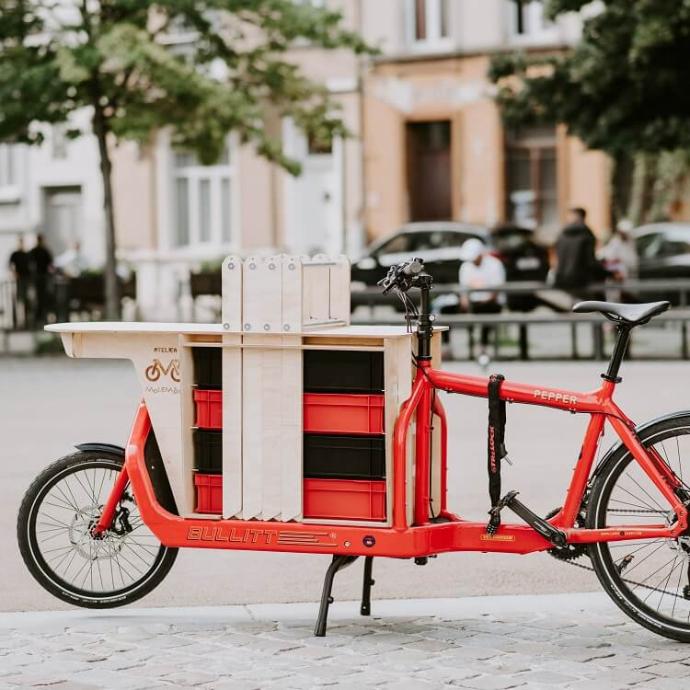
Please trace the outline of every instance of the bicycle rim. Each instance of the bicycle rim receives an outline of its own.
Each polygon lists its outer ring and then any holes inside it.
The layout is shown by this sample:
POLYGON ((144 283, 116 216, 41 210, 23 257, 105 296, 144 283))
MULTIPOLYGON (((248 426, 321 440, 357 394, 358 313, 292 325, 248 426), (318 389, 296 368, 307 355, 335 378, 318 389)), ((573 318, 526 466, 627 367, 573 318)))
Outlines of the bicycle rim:
MULTIPOLYGON (((598 575, 617 603, 647 627, 671 636, 690 638, 690 533, 678 539, 653 539, 594 544, 592 552, 598 575)), ((603 478, 601 489, 593 497, 594 525, 599 528, 623 524, 647 525, 656 524, 672 525, 675 520, 675 514, 668 503, 630 454, 626 452, 603 478)), ((662 430, 644 440, 645 447, 654 449, 690 491, 690 427, 686 421, 662 430)))

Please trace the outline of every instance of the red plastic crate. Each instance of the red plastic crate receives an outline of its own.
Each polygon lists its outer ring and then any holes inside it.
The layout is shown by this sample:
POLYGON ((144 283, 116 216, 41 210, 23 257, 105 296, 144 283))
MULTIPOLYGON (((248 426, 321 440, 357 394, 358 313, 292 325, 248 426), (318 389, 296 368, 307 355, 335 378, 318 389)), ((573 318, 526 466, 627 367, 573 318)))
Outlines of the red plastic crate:
POLYGON ((222 429, 222 391, 218 390, 213 390, 195 389, 193 393, 196 411, 195 418, 195 424, 198 428, 205 429, 222 429))
POLYGON ((209 474, 195 473, 194 477, 194 481, 196 489, 196 512, 201 513, 205 513, 222 514, 222 475, 218 474, 209 474))
POLYGON ((361 520, 386 520, 386 485, 384 481, 326 479, 304 479, 303 513, 305 518, 361 520))
POLYGON ((303 429, 307 433, 340 434, 382 434, 384 430, 384 395, 332 394, 307 393, 304 396, 303 429))

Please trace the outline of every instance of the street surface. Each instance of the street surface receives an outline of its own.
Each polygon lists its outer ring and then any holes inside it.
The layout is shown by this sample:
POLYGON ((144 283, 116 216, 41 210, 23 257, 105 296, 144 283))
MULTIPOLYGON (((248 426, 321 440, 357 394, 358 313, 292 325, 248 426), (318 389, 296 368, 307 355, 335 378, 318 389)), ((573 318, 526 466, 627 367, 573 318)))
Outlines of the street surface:
MULTIPOLYGON (((33 580, 22 563, 16 546, 15 523, 21 496, 34 477, 49 462, 71 451, 74 442, 97 440, 124 444, 140 392, 128 362, 72 360, 59 356, 39 359, 0 358, 0 536, 4 545, 0 594, 0 612, 70 608, 45 593, 33 580)), ((329 556, 183 550, 166 581, 136 606, 142 607, 273 602, 317 602, 329 556)), ((556 561, 544 553, 527 556, 456 554, 432 559, 426 567, 417 567, 410 561, 378 560, 374 562, 374 599, 472 596, 476 595, 596 591, 599 587, 593 574, 556 561)), ((540 408, 509 406, 506 442, 514 465, 505 467, 503 489, 519 489, 524 503, 543 514, 561 504, 587 419, 540 408)), ((455 396, 443 396, 451 425, 449 456, 449 502, 452 509, 466 517, 485 519, 488 505, 486 469, 486 401, 455 396)), ((654 363, 632 362, 623 366, 624 380, 616 400, 635 419, 641 421, 674 410, 690 408, 687 363, 654 363)), ((602 363, 499 363, 492 368, 516 380, 586 391, 598 386, 602 363)), ((361 585, 360 564, 338 575, 333 591, 337 601, 358 597, 361 585)), ((458 363, 449 366, 452 370, 480 373, 474 364, 458 363)))
POLYGON ((327 638, 312 637, 315 604, 256 605, 225 607, 122 610, 107 614, 85 611, 0 615, 0 687, 5 688, 49 688, 53 690, 125 690, 167 688, 206 688, 210 690, 308 689, 315 688, 422 690, 426 688, 463 688, 483 690, 560 688, 590 690, 681 690, 689 686, 690 666, 688 646, 658 637, 628 621, 602 594, 580 594, 375 602, 371 618, 358 617, 358 602, 345 602, 334 605, 327 638))

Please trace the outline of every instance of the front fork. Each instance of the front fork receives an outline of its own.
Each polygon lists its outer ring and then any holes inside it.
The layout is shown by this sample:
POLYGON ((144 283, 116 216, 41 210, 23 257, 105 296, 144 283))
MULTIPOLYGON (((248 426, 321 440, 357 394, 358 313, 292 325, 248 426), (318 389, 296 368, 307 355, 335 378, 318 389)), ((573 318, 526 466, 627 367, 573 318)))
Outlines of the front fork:
POLYGON ((129 480, 127 468, 125 464, 117 477, 104 506, 98 521, 93 527, 91 533, 93 537, 97 537, 101 536, 112 527, 115 517, 118 505, 122 499, 129 480))

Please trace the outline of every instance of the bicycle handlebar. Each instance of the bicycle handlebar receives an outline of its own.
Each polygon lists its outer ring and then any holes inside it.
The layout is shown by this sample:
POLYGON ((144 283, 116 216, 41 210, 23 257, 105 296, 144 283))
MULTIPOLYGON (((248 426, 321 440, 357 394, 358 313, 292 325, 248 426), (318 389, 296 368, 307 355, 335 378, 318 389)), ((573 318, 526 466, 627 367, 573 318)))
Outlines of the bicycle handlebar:
POLYGON ((391 267, 386 277, 376 284, 383 288, 383 294, 387 294, 391 290, 395 288, 405 292, 411 288, 413 283, 413 279, 423 271, 424 267, 423 259, 419 258, 413 258, 391 267))

